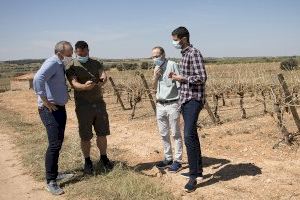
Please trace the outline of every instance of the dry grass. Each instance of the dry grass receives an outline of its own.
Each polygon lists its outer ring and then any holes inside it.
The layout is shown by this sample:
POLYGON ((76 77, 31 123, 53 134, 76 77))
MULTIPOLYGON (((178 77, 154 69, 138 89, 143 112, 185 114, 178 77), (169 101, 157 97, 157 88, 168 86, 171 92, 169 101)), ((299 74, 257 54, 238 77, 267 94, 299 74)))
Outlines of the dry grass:
MULTIPOLYGON (((155 181, 144 175, 126 166, 121 163, 117 164, 115 169, 109 173, 104 172, 100 166, 96 164, 96 176, 88 177, 83 176, 81 169, 82 162, 81 153, 77 139, 70 137, 66 137, 60 159, 60 168, 62 171, 73 172, 76 174, 75 178, 67 182, 62 182, 61 185, 65 188, 68 199, 101 199, 106 200, 121 199, 134 199, 138 200, 161 199, 175 199, 171 194, 167 192, 159 181, 155 181)), ((47 140, 44 132, 44 128, 41 123, 35 122, 29 123, 18 113, 3 107, 0 107, 1 114, 0 117, 1 125, 7 125, 13 128, 19 135, 13 135, 13 140, 19 148, 21 157, 26 169, 35 179, 40 181, 44 180, 44 155, 47 140)), ((118 153, 116 150, 112 153, 118 153)))
POLYGON ((10 89, 10 79, 8 78, 0 78, 0 92, 2 92, 6 91, 10 89))

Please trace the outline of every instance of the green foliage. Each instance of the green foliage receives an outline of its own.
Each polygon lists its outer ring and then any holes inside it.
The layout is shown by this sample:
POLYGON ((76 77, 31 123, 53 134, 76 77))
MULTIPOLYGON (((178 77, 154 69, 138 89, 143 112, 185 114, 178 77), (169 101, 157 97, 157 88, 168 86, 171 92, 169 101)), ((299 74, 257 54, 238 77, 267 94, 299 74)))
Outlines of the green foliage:
POLYGON ((152 66, 147 62, 142 62, 141 65, 141 69, 148 69, 152 66))
POLYGON ((280 63, 280 69, 283 70, 294 70, 298 68, 298 62, 295 58, 291 58, 286 60, 285 60, 280 63))

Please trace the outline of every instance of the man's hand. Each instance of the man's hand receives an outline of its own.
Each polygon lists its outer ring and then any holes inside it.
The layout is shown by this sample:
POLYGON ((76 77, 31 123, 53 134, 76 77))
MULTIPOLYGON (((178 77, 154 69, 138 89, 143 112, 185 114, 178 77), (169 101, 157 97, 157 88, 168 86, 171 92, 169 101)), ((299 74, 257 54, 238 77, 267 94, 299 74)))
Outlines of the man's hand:
POLYGON ((84 85, 84 89, 82 90, 90 90, 94 88, 96 84, 97 83, 93 83, 95 82, 88 80, 90 81, 87 81, 84 85))
POLYGON ((186 78, 182 77, 184 76, 178 75, 176 73, 172 72, 169 74, 169 78, 170 78, 175 81, 182 82, 186 82, 187 81, 186 78))
POLYGON ((100 82, 99 80, 98 86, 101 87, 106 83, 108 78, 107 77, 106 73, 104 72, 103 72, 100 77, 100 82))
POLYGON ((157 80, 162 76, 162 73, 160 72, 162 72, 160 68, 155 68, 154 71, 154 79, 157 80))
POLYGON ((50 102, 44 97, 42 98, 41 98, 43 102, 43 105, 47 108, 48 108, 50 112, 58 110, 57 109, 57 108, 54 104, 50 102))
POLYGON ((99 83, 96 84, 100 87, 104 86, 107 81, 107 76, 105 72, 106 71, 104 71, 99 74, 100 79, 99 77, 100 80, 99 83))

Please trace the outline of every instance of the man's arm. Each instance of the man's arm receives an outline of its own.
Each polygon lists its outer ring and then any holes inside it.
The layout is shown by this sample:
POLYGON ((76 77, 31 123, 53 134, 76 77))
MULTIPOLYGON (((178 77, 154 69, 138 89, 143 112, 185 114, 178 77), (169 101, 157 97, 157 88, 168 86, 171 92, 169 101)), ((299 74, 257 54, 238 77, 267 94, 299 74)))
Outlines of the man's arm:
POLYGON ((95 83, 91 81, 87 81, 87 82, 83 84, 78 81, 76 75, 75 71, 74 70, 72 65, 69 65, 67 70, 66 71, 66 75, 69 82, 72 88, 77 91, 85 91, 93 89, 93 88, 96 84, 95 83))
POLYGON ((38 71, 34 77, 33 82, 33 87, 36 94, 36 95, 40 96, 41 100, 43 101, 43 105, 47 107, 50 111, 54 111, 57 110, 56 106, 48 101, 45 86, 45 82, 48 80, 56 73, 57 69, 55 65, 57 63, 53 62, 45 62, 38 71))
POLYGON ((105 71, 103 70, 99 70, 99 74, 100 80, 99 85, 100 87, 104 85, 105 83, 106 85, 107 79, 107 75, 105 71))
POLYGON ((155 67, 154 71, 153 80, 153 88, 156 92, 157 89, 158 81, 161 76, 162 76, 161 71, 159 68, 160 67, 155 67))
POLYGON ((76 77, 77 76, 73 76, 68 78, 70 84, 74 90, 79 91, 87 91, 93 89, 96 84, 95 83, 91 81, 87 81, 87 82, 83 84, 79 82, 78 81, 76 77))
MULTIPOLYGON (((173 71, 174 73, 179 75, 180 73, 179 67, 177 63, 174 62, 173 69, 173 71)), ((176 85, 178 89, 180 86, 180 82, 178 81, 176 81, 176 85)))
POLYGON ((97 65, 98 67, 99 78, 100 80, 98 84, 99 87, 101 87, 105 84, 106 84, 108 78, 106 72, 105 73, 103 62, 102 62, 98 60, 96 62, 99 64, 97 65))
POLYGON ((207 78, 207 76, 204 64, 202 55, 198 52, 196 52, 189 56, 191 67, 192 73, 193 75, 186 77, 188 83, 191 84, 197 84, 195 85, 203 84, 206 82, 207 78))

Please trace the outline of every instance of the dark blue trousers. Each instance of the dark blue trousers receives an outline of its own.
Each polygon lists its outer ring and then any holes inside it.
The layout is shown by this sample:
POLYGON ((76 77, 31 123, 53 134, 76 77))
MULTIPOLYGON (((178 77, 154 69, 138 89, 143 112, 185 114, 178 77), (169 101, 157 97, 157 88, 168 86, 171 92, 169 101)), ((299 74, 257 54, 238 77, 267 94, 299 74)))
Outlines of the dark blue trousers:
POLYGON ((50 180, 56 180, 58 173, 58 167, 59 153, 61 149, 64 138, 64 134, 66 122, 67 117, 65 107, 63 106, 57 106, 58 110, 50 112, 46 107, 43 107, 39 109, 39 114, 42 121, 46 129, 47 134, 48 138, 48 147, 46 153, 45 158, 46 178, 48 184, 50 180))
POLYGON ((202 173, 203 172, 201 151, 199 137, 197 131, 197 123, 200 112, 203 109, 204 103, 193 99, 182 105, 182 113, 184 121, 184 140, 187 152, 188 162, 189 164, 190 178, 197 178, 198 173, 202 173))

